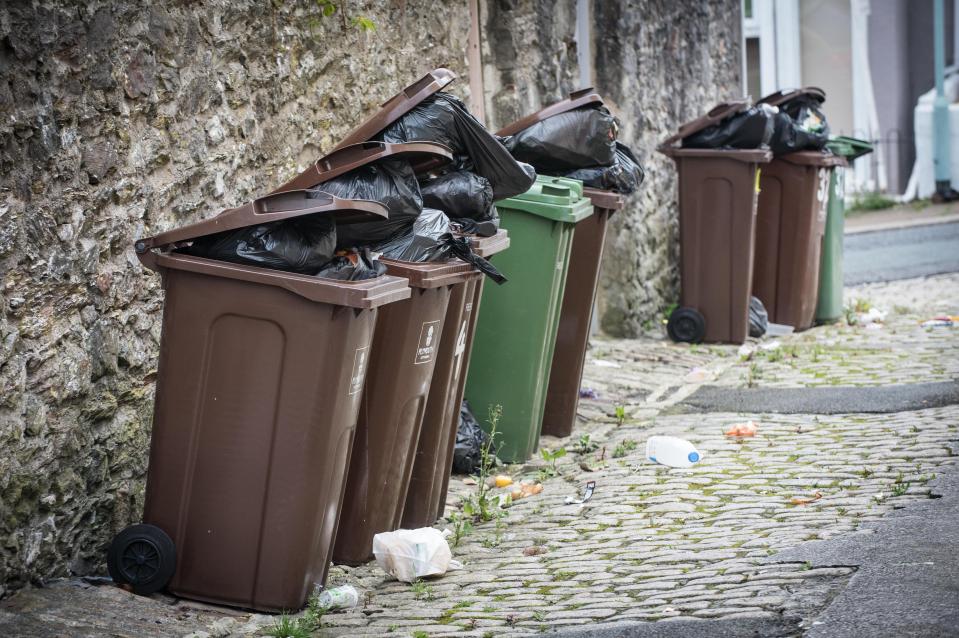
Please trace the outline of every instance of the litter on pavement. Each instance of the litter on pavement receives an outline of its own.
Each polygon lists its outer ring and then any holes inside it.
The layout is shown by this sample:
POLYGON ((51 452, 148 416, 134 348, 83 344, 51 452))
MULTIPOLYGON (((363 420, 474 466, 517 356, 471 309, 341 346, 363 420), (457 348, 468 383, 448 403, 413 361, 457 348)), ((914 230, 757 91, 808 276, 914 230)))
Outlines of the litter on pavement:
POLYGON ((726 436, 735 437, 754 437, 758 430, 758 426, 754 421, 750 420, 750 421, 733 424, 725 433, 726 436))
POLYGON ((688 468, 700 461, 703 456, 691 442, 677 437, 667 436, 652 436, 647 440, 646 451, 646 456, 648 460, 674 468, 688 468))
POLYGON ((463 566, 457 561, 452 560, 452 553, 445 537, 452 533, 448 530, 441 532, 434 528, 421 528, 413 530, 404 529, 376 534, 373 540, 373 551, 377 564, 388 574, 403 582, 412 582, 423 577, 441 575, 452 569, 458 569, 463 566))
POLYGON ((582 498, 576 498, 572 496, 568 496, 565 500, 565 504, 582 504, 588 502, 592 497, 595 489, 596 481, 587 481, 582 498))

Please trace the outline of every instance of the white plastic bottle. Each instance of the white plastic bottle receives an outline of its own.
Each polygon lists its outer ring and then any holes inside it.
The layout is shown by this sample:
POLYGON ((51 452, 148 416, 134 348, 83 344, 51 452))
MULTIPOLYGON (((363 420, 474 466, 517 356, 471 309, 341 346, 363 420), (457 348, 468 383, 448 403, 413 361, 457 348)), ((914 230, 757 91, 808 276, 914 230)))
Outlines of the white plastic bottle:
POLYGON ((669 436, 652 436, 647 440, 646 449, 646 456, 651 461, 675 468, 689 468, 701 459, 701 455, 692 443, 680 438, 669 436))

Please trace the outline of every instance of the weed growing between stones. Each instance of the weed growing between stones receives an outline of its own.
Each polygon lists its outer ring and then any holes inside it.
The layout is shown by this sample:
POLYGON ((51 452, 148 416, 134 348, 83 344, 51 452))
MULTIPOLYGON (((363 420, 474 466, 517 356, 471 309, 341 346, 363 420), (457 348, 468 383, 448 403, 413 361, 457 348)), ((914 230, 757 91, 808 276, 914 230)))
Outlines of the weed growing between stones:
POLYGON ((271 628, 267 629, 265 635, 274 638, 310 638, 311 634, 322 626, 322 619, 327 609, 322 606, 319 599, 320 591, 316 589, 310 596, 307 607, 303 615, 299 617, 283 614, 276 620, 271 628))

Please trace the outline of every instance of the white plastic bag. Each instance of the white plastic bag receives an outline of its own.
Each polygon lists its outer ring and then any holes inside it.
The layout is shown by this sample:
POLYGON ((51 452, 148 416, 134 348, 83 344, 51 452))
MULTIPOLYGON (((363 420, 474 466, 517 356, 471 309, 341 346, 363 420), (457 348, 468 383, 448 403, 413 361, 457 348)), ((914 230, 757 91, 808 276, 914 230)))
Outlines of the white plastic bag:
POLYGON ((373 551, 378 565, 387 573, 404 582, 412 582, 423 577, 443 574, 450 569, 457 569, 462 566, 452 559, 452 554, 446 539, 447 534, 433 528, 421 528, 413 530, 400 529, 395 531, 376 534, 373 540, 373 551))

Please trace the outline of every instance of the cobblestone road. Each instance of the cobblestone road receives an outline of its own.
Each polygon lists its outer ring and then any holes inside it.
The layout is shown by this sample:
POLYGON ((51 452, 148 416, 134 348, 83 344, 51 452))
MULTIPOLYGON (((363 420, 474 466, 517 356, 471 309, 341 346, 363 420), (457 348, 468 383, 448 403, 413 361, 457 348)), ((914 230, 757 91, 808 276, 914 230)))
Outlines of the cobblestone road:
MULTIPOLYGON (((743 387, 861 386, 947 380, 959 377, 959 328, 921 328, 920 321, 936 314, 959 314, 959 275, 858 288, 849 295, 888 312, 879 327, 835 325, 777 339, 780 347, 678 346, 659 339, 623 340, 596 339, 590 351, 583 385, 596 389, 599 398, 581 401, 578 429, 569 440, 545 439, 546 447, 565 446, 570 453, 558 461, 559 475, 545 480, 543 493, 515 502, 500 521, 478 524, 453 551, 465 568, 413 586, 390 580, 373 564, 353 569, 333 568, 330 584, 351 583, 363 592, 361 605, 351 612, 326 615, 321 636, 525 636, 583 624, 677 618, 773 618, 804 628, 845 585, 855 568, 776 561, 776 553, 804 542, 854 533, 862 523, 931 495, 926 483, 955 459, 959 437, 959 405, 882 415, 669 414, 669 409, 704 384, 743 387), (643 444, 650 434, 673 434, 691 440, 703 454, 703 460, 689 470, 668 469, 645 460, 643 444), (729 424, 749 419, 759 423, 758 436, 737 441, 723 435, 729 424), (585 505, 564 504, 590 480, 596 481, 595 496, 585 505), (596 450, 574 452, 582 435, 588 435, 596 450), (622 424, 616 418, 617 406, 626 413, 622 424)), ((210 635, 246 635, 272 623, 265 616, 230 616, 211 627, 215 612, 166 600, 181 615, 167 619, 140 635, 185 635, 200 628, 210 635)), ((504 469, 517 481, 541 478, 546 465, 542 461, 504 469)), ((448 510, 473 488, 454 476, 448 510)), ((119 593, 140 619, 151 614, 135 597, 119 593)))

